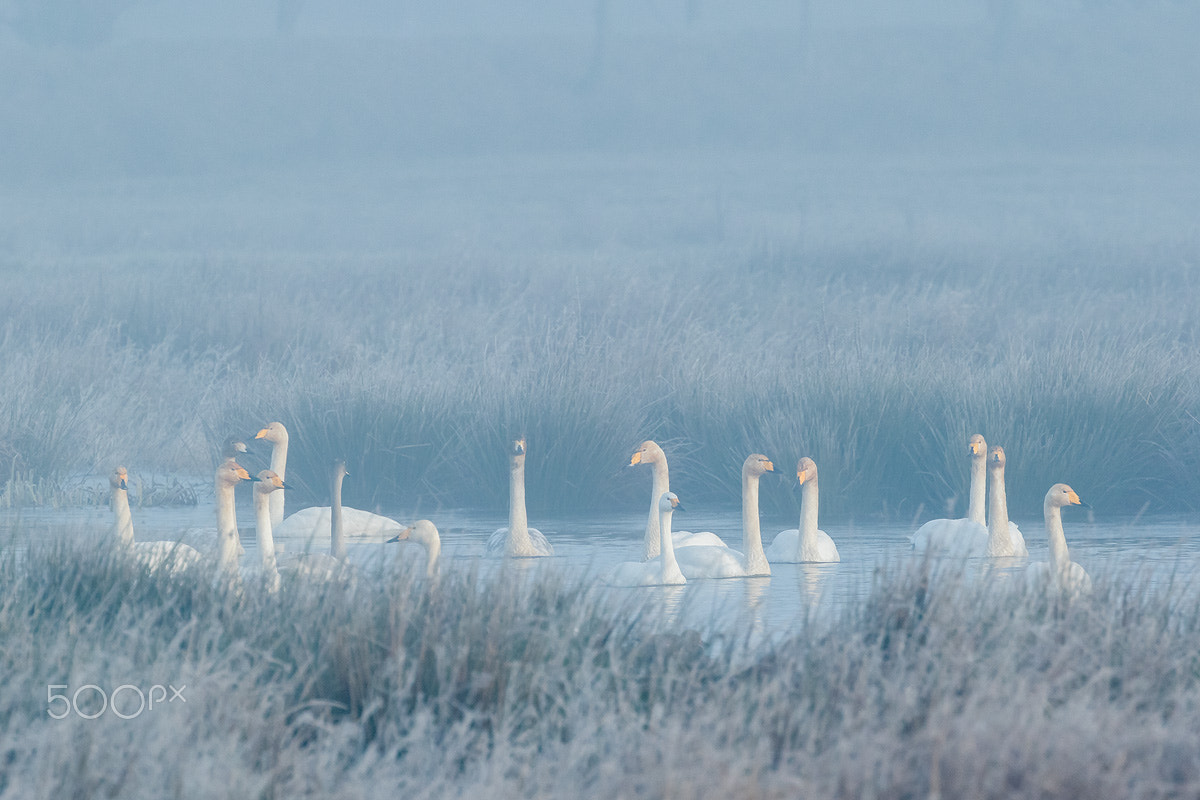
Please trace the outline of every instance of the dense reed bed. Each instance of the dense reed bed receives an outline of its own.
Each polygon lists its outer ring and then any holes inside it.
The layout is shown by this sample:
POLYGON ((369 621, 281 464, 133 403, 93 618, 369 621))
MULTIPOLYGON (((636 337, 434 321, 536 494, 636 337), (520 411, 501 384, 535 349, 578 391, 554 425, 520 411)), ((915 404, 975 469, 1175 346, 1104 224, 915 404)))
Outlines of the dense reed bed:
MULTIPOLYGON (((607 595, 549 573, 507 571, 484 581, 470 568, 448 572, 432 585, 406 563, 360 572, 352 585, 286 583, 278 596, 214 584, 210 575, 154 576, 107 552, 45 540, 19 556, 9 549, 0 568, 6 590, 0 601, 0 664, 6 677, 0 697, 0 796, 255 797, 354 796, 516 797, 608 796, 787 797, 801 796, 1178 797, 1200 790, 1200 677, 1194 645, 1200 626, 1195 586, 1148 587, 1137 580, 1099 581, 1095 595, 1074 604, 924 570, 879 574, 866 603, 799 622, 795 636, 753 645, 735 631, 702 635, 669 618, 670 598, 656 590, 607 595), (47 697, 92 685, 110 692, 124 685, 183 687, 183 698, 137 714, 137 700, 128 689, 117 706, 89 721, 47 697)), ((99 711, 97 693, 89 688, 77 702, 83 715, 99 711)))
POLYGON ((808 454, 822 467, 822 512, 844 517, 941 515, 948 499, 965 509, 965 439, 976 430, 1008 450, 1009 502, 1017 513, 1037 514, 1046 486, 1065 479, 1101 512, 1192 510, 1200 493, 1200 396, 1194 226, 1180 224, 1180 188, 1155 167, 1062 165, 1054 178, 953 169, 931 176, 892 164, 844 186, 852 168, 723 163, 695 175, 666 157, 630 162, 554 159, 505 168, 475 162, 314 176, 312 184, 274 175, 229 197, 210 185, 131 184, 115 204, 81 187, 76 208, 54 192, 14 211, 3 232, 14 244, 0 272, 0 457, 5 503, 47 502, 120 460, 132 469, 205 475, 219 441, 279 418, 293 432, 288 479, 309 499, 324 499, 326 463, 338 454, 349 459, 348 503, 425 511, 440 504, 500 507, 506 499, 505 442, 518 433, 529 439, 528 492, 532 509, 590 509, 643 501, 644 481, 623 466, 640 439, 657 438, 671 457, 673 486, 699 504, 736 505, 738 467, 747 452, 763 451, 787 468, 808 454), (1135 198, 1153 212, 1129 220, 1122 199, 1135 198), (737 168, 736 191, 719 195, 723 171, 737 168), (460 232, 426 230, 440 211, 460 232), (762 198, 741 193, 750 177, 762 178, 762 198), (878 192, 859 219, 847 205, 878 192), (140 223, 153 232, 129 240, 120 235, 140 223), (685 173, 697 196, 674 184, 685 173))

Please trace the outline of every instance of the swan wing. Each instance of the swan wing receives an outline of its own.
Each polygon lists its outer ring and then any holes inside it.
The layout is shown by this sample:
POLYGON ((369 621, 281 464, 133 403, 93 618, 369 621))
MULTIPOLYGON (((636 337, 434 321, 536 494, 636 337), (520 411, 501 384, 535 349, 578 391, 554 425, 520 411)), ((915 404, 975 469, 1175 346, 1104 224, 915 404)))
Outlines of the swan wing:
MULTIPOLYGON (((553 548, 545 536, 540 530, 530 527, 528 531, 532 553, 517 554, 521 557, 544 557, 553 555, 553 548)), ((487 554, 494 556, 501 556, 508 555, 508 538, 509 530, 507 526, 495 530, 489 537, 486 547, 487 554)))
POLYGON ((1028 557, 1028 551, 1024 538, 1017 525, 1010 520, 1009 525, 1009 531, 1014 550, 1013 555, 1020 557, 1028 557))
POLYGON ((672 533, 672 542, 675 548, 698 546, 704 546, 729 547, 720 537, 709 531, 699 532, 677 531, 672 533))
POLYGON ((748 576, 744 556, 739 552, 726 547, 704 546, 685 547, 675 553, 680 570, 688 580, 708 578, 714 579, 744 577, 748 576))
POLYGON ((775 563, 819 563, 840 562, 840 557, 836 545, 826 532, 818 530, 816 547, 813 552, 800 552, 800 533, 798 529, 787 529, 779 533, 765 551, 768 561, 775 563))
POLYGON ((803 563, 825 563, 840 562, 840 555, 833 540, 826 532, 819 530, 816 533, 816 544, 810 553, 802 547, 801 558, 803 563))
POLYGON ((670 579, 664 581, 662 571, 662 561, 660 556, 648 561, 640 562, 623 562, 617 565, 605 575, 605 581, 608 585, 619 587, 627 587, 669 585, 681 584, 687 582, 682 575, 678 575, 676 580, 670 579))
POLYGON ((343 507, 343 529, 345 537, 354 538, 384 539, 393 537, 403 531, 405 526, 390 517, 350 507, 343 507))
POLYGON ((768 561, 772 563, 790 563, 796 561, 799 545, 799 529, 788 529, 778 533, 765 551, 768 561))
POLYGON ((910 538, 913 549, 918 552, 928 552, 932 554, 966 557, 987 555, 988 529, 977 522, 965 519, 936 519, 928 521, 917 530, 910 538))
POLYGON ((1027 566, 1025 574, 1027 588, 1033 591, 1045 591, 1052 592, 1060 589, 1066 592, 1072 598, 1087 594, 1092 591, 1092 580, 1084 568, 1076 562, 1070 562, 1060 577, 1062 587, 1056 587, 1050 564, 1046 562, 1037 562, 1027 566))
MULTIPOLYGON (((331 534, 331 508, 327 506, 314 507, 303 509, 289 516, 273 529, 274 539, 302 540, 311 544, 322 545, 328 542, 331 534)), ((355 508, 342 507, 343 533, 347 539, 385 541, 401 532, 405 527, 392 518, 355 508)))
POLYGON ((134 553, 139 562, 152 571, 165 569, 172 574, 204 563, 201 554, 194 548, 181 542, 167 541, 134 543, 134 553))

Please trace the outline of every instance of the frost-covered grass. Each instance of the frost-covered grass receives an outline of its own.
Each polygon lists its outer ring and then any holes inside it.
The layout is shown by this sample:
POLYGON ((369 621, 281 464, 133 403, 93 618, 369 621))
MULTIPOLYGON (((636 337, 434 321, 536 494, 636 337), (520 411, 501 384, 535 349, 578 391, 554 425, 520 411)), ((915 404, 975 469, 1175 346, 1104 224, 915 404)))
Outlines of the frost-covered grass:
POLYGON ((914 571, 879 575, 866 602, 808 622, 790 639, 751 646, 738 635, 703 637, 666 618, 657 590, 612 594, 544 573, 503 572, 483 581, 471 568, 451 571, 431 585, 413 568, 360 574, 355 585, 286 584, 279 596, 215 587, 206 574, 153 578, 113 556, 60 543, 41 543, 0 563, 0 669, 0 796, 255 797, 349 796, 640 797, 950 796, 991 797, 1182 797, 1200 791, 1200 679, 1195 644, 1200 627, 1195 587, 1099 579, 1095 595, 1072 604, 914 571), (96 720, 49 718, 46 686, 172 685, 187 697, 126 721, 108 712, 96 720))
MULTIPOLYGON (((965 438, 977 431, 1008 450, 1009 502, 1015 513, 1036 514, 1047 486, 1065 480, 1100 511, 1192 510, 1200 492, 1200 367, 1194 227, 1180 218, 1187 204, 1170 167, 1058 165, 1058 172, 948 169, 932 176, 913 166, 860 166, 731 161, 702 169, 681 156, 637 160, 533 159, 507 167, 485 161, 386 167, 379 171, 260 177, 265 185, 227 191, 197 182, 130 184, 111 202, 105 187, 79 187, 73 206, 53 191, 23 205, 12 195, 2 233, 14 244, 0 271, 0 461, 5 503, 44 501, 80 473, 104 474, 118 461, 133 470, 206 475, 219 442, 278 418, 293 433, 288 478, 301 498, 324 500, 328 460, 348 458, 347 503, 428 510, 439 504, 500 507, 506 502, 505 441, 522 433, 528 440, 527 482, 530 510, 598 509, 643 502, 645 477, 623 467, 637 442, 655 437, 669 453, 674 487, 699 504, 736 505, 739 465, 748 452, 764 451, 788 471, 803 454, 820 464, 823 512, 840 516, 938 516, 953 495, 965 513, 965 438), (1124 204, 1136 201, 1147 210, 1131 217, 1124 204)), ((787 493, 771 493, 763 503, 791 502, 787 493)))

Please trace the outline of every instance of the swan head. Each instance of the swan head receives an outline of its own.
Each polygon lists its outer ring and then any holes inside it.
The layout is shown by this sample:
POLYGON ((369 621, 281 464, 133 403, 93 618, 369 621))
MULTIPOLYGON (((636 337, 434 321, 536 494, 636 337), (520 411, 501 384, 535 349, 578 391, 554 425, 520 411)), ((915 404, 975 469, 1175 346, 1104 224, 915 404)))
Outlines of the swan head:
POLYGON ((235 436, 230 436, 222 446, 221 455, 222 459, 235 459, 239 454, 247 453, 247 448, 246 444, 235 436))
POLYGON ((1063 483, 1059 483, 1052 486, 1045 497, 1045 507, 1061 507, 1081 504, 1081 501, 1077 493, 1069 486, 1063 483))
POLYGON ((284 443, 288 441, 288 433, 285 427, 282 423, 276 421, 270 423, 255 434, 255 439, 263 439, 274 444, 277 443, 284 443))
POLYGON ((257 494, 265 495, 277 490, 289 488, 281 478, 274 472, 268 469, 264 469, 258 473, 257 477, 251 480, 257 481, 254 489, 257 494))
POLYGON ((116 490, 116 489, 127 490, 127 472, 126 468, 122 466, 117 466, 110 475, 110 488, 116 490))
POLYGON ((676 494, 672 492, 666 492, 661 497, 659 501, 659 510, 663 513, 670 513, 677 510, 681 511, 684 510, 676 494))
POLYGON ((631 457, 629 466, 635 466, 641 464, 649 464, 658 462, 665 458, 665 454, 659 445, 655 442, 651 440, 646 440, 635 451, 631 457))
POLYGON ((980 434, 975 434, 970 437, 968 443, 969 455, 973 457, 984 457, 987 453, 987 446, 984 437, 980 434))
POLYGON ((217 483, 232 486, 242 480, 247 480, 258 481, 258 477, 251 477, 245 468, 232 461, 228 461, 220 466, 217 470, 216 475, 217 483))
POLYGON ((997 445, 990 448, 987 459, 987 463, 989 471, 1003 471, 1006 463, 1006 456, 1003 448, 997 445))
POLYGON ((757 477, 767 473, 773 473, 775 470, 773 463, 769 458, 761 454, 755 453, 748 456, 743 465, 743 476, 757 477))
POLYGON ((814 461, 809 457, 803 457, 798 461, 796 475, 801 486, 808 482, 815 482, 817 478, 817 467, 814 461))
POLYGON ((389 543, 407 540, 415 541, 425 549, 428 559, 426 569, 427 575, 431 577, 435 576, 441 548, 440 535, 434 523, 427 519, 421 519, 406 527, 396 536, 388 540, 389 543))
POLYGON ((524 464, 526 452, 526 443, 524 437, 513 440, 510 450, 510 459, 512 468, 516 468, 524 464))
POLYGON ((333 474, 335 479, 350 475, 346 466, 345 460, 341 458, 335 458, 333 462, 333 474))
POLYGON ((421 519, 406 527, 394 537, 388 540, 389 544, 409 540, 417 542, 428 547, 429 543, 436 540, 440 542, 440 535, 434 523, 427 519, 421 519))

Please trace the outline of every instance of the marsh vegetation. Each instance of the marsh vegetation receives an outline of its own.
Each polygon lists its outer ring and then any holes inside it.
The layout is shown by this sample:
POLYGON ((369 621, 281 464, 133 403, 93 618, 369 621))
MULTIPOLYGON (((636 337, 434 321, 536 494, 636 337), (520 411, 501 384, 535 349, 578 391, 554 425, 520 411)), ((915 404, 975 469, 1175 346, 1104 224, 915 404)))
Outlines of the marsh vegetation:
MULTIPOLYGON (((431 583, 411 564, 359 574, 354 584, 292 582, 277 595, 215 586, 207 572, 149 576, 133 561, 61 541, 34 546, 19 565, 10 554, 0 566, 6 590, 0 606, 0 663, 7 677, 0 698, 0 795, 178 795, 315 796, 411 793, 426 796, 560 797, 584 792, 607 796, 817 796, 1128 797, 1186 797, 1200 788, 1200 744, 1195 730, 1200 692, 1194 644, 1200 628, 1196 588, 1179 582, 1153 589, 1137 580, 1102 581, 1093 596, 1071 604, 1052 597, 1004 592, 992 583, 965 584, 945 570, 934 580, 927 565, 879 573, 866 601, 831 617, 810 619, 791 637, 752 646, 737 633, 702 636, 673 622, 668 588, 614 593, 551 573, 500 573, 485 581, 471 570, 456 570, 431 583), (115 687, 128 683, 185 686, 186 703, 165 704, 127 720, 109 711, 94 720, 49 718, 44 685, 115 687)), ((120 710, 129 717, 137 706, 126 696, 120 710)))

